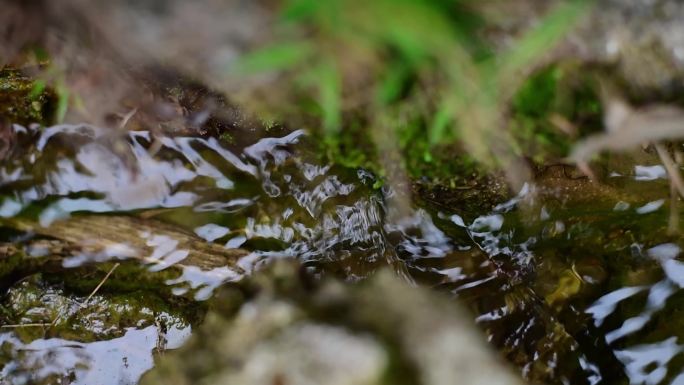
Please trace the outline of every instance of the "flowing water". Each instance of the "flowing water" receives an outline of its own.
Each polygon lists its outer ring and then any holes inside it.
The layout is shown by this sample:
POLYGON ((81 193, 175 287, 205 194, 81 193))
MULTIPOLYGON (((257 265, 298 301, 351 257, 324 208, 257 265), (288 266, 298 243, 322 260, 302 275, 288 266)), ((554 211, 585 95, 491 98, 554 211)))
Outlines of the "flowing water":
POLYGON ((682 245, 678 237, 667 236, 669 191, 664 170, 658 166, 615 167, 602 189, 583 180, 563 176, 525 188, 513 199, 474 211, 422 199, 406 213, 394 206, 396 192, 387 187, 377 188, 376 178, 369 172, 322 164, 305 132, 296 131, 239 146, 210 138, 181 136, 156 138, 144 130, 121 134, 87 125, 61 125, 42 129, 14 125, 18 137, 15 150, 0 166, 0 216, 6 222, 0 240, 35 257, 46 253, 35 246, 42 233, 12 228, 13 220, 29 221, 43 228, 75 218, 92 215, 126 215, 162 221, 225 248, 244 250, 237 261, 206 269, 185 262, 189 254, 171 234, 146 231, 131 234, 152 250, 151 255, 133 256, 125 244, 94 252, 85 247, 64 257, 59 268, 0 270, 4 294, 0 318, 0 383, 22 384, 48 380, 79 384, 134 384, 153 364, 154 355, 181 345, 200 318, 202 304, 220 284, 238 280, 274 258, 298 258, 313 276, 335 275, 349 281, 362 280, 387 265, 408 282, 435 287, 468 304, 488 337, 530 380, 566 384, 684 384, 683 339, 684 264, 678 259, 682 245), (146 275, 159 275, 170 298, 137 281, 122 295, 111 289, 88 295, 98 282, 82 270, 96 261, 107 269, 125 258, 138 257, 133 264, 122 264, 120 269, 144 269, 146 275), (178 274, 163 275, 179 265, 178 274))

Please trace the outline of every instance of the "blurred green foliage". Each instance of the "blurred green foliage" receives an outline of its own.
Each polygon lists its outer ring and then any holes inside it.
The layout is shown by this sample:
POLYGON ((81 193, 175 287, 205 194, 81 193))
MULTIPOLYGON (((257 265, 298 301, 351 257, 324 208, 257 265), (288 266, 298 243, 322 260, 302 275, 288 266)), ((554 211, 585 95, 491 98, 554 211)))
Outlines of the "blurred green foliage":
MULTIPOLYGON (((266 72, 280 74, 280 80, 270 92, 276 94, 275 101, 290 106, 283 119, 300 114, 311 116, 321 129, 330 153, 337 160, 352 166, 367 166, 374 157, 372 149, 377 149, 377 141, 397 142, 411 173, 425 175, 438 164, 449 165, 461 154, 467 153, 481 165, 504 168, 525 148, 525 135, 510 135, 505 116, 511 106, 511 98, 523 87, 513 104, 520 116, 533 117, 537 111, 548 111, 555 91, 555 75, 548 73, 523 86, 525 75, 538 66, 541 59, 575 24, 589 10, 590 0, 571 0, 559 3, 507 50, 496 52, 477 33, 487 21, 474 10, 475 0, 284 0, 276 30, 277 39, 266 46, 243 56, 235 68, 241 76, 266 72)), ((473 161, 460 165, 469 168, 473 161)))
POLYGON ((574 139, 602 129, 602 111, 598 91, 595 86, 595 74, 582 68, 580 64, 567 62, 546 67, 533 74, 521 86, 512 99, 509 127, 516 141, 522 147, 522 152, 538 163, 553 161, 568 156, 574 139))

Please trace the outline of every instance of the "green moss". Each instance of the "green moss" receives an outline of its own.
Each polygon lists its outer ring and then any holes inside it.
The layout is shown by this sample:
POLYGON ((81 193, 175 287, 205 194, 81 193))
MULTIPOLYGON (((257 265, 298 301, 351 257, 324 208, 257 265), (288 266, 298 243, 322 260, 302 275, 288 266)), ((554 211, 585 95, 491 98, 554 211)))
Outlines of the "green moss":
POLYGON ((223 132, 219 137, 220 140, 228 144, 234 144, 235 142, 233 135, 228 132, 223 132))
MULTIPOLYGON (((198 323, 203 317, 206 307, 178 298, 173 300, 163 297, 155 290, 139 290, 127 292, 111 291, 103 288, 88 299, 89 293, 70 290, 68 282, 80 280, 77 275, 55 277, 45 273, 32 276, 11 288, 5 299, 0 305, 0 319, 6 324, 47 324, 52 326, 16 328, 15 334, 25 342, 44 337, 45 333, 69 340, 87 342, 118 337, 124 334, 128 327, 144 327, 165 322, 167 327, 173 325, 181 327, 190 323, 198 323)), ((88 290, 93 291, 96 283, 88 290)))
POLYGON ((512 103, 514 110, 518 113, 532 117, 543 117, 553 106, 558 86, 559 80, 563 74, 558 67, 553 66, 541 71, 526 81, 517 94, 512 103))
POLYGON ((45 126, 55 119, 57 101, 55 93, 46 87, 44 82, 36 81, 28 77, 18 70, 4 68, 0 70, 0 114, 11 123, 26 125, 33 123, 37 123, 45 126))
POLYGON ((1 260, 0 258, 0 277, 3 278, 14 272, 24 261, 23 253, 15 252, 10 252, 12 253, 5 254, 1 260))
POLYGON ((324 149, 323 153, 327 159, 320 160, 327 160, 340 165, 351 168, 362 168, 370 170, 377 175, 383 175, 384 171, 379 166, 374 144, 368 130, 364 129, 363 125, 357 121, 352 121, 344 130, 337 135, 323 137, 322 141, 324 149))
MULTIPOLYGON (((601 129, 602 113, 593 71, 574 63, 560 63, 541 69, 525 81, 510 103, 510 114, 507 123, 521 153, 540 164, 557 161, 568 154, 576 138, 601 129), (559 118, 573 126, 576 132, 565 132, 556 125, 559 118)), ((492 172, 474 159, 459 140, 455 121, 444 121, 443 133, 437 141, 431 137, 434 130, 430 121, 421 111, 421 100, 409 99, 378 113, 390 118, 402 156, 400 160, 411 178, 445 186, 451 188, 458 188, 467 184, 480 183, 492 172)), ((324 151, 329 161, 353 168, 365 168, 382 177, 386 172, 378 160, 378 153, 382 153, 372 138, 373 123, 358 117, 346 117, 344 128, 337 135, 324 138, 324 151)))
MULTIPOLYGON (((326 160, 349 167, 368 169, 382 178, 386 173, 378 158, 378 154, 386 154, 384 138, 373 139, 380 122, 387 122, 394 132, 405 170, 412 179, 441 185, 448 188, 460 188, 466 185, 480 184, 491 174, 492 170, 476 160, 461 141, 457 122, 449 118, 440 123, 440 134, 437 138, 433 137, 433 108, 424 98, 412 96, 387 106, 374 106, 374 118, 356 115, 345 116, 342 130, 335 135, 322 138, 326 160)), ((518 153, 523 155, 540 165, 556 162, 568 155, 577 138, 602 129, 602 112, 596 79, 604 75, 601 70, 572 62, 561 62, 541 69, 530 76, 513 96, 505 122, 513 136, 518 153)))
MULTIPOLYGON (((100 290, 104 292, 123 293, 129 293, 142 290, 155 292, 168 297, 172 297, 169 286, 165 282, 170 279, 176 279, 180 273, 177 269, 170 269, 152 273, 137 261, 122 262, 112 273, 100 290)), ((45 278, 54 283, 64 282, 64 286, 75 293, 87 294, 102 281, 103 277, 111 270, 113 263, 100 263, 67 270, 62 273, 52 275, 45 278)))
POLYGON ((381 184, 388 171, 384 169, 379 156, 392 156, 393 152, 398 151, 399 158, 390 160, 384 159, 384 163, 393 166, 398 161, 411 179, 455 187, 486 175, 488 171, 471 156, 451 134, 454 130, 449 130, 443 141, 436 144, 432 143, 428 129, 429 121, 418 110, 422 107, 411 99, 394 106, 390 106, 378 112, 378 121, 368 121, 365 117, 347 116, 342 130, 334 136, 319 136, 322 148, 320 152, 322 162, 330 162, 350 168, 362 168, 370 171, 378 177, 381 184), (380 133, 388 127, 393 132, 380 133), (383 128, 377 127, 383 123, 383 128))
POLYGON ((422 124, 416 124, 413 129, 405 130, 401 143, 403 153, 408 173, 412 178, 427 180, 433 183, 440 183, 454 187, 484 172, 483 168, 457 143, 431 145, 425 131, 419 128, 422 124))
POLYGON ((512 99, 509 125, 512 133, 523 153, 538 163, 552 162, 568 155, 575 138, 601 129, 601 106, 595 82, 597 74, 592 69, 573 63, 558 63, 542 69, 526 80, 512 99))

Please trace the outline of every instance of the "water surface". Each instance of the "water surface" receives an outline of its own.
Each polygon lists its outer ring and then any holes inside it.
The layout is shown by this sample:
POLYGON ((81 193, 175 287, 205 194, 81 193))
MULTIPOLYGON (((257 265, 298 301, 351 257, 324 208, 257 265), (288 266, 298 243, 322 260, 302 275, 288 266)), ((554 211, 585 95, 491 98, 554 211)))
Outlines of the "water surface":
MULTIPOLYGON (((125 244, 94 253, 86 247, 63 260, 61 269, 32 276, 43 290, 29 298, 19 282, 13 285, 4 300, 0 338, 4 382, 21 384, 59 377, 66 383, 135 383, 141 374, 153 366, 153 355, 180 345, 191 329, 192 317, 178 313, 169 325, 158 322, 171 314, 164 306, 130 303, 128 308, 147 309, 148 315, 118 320, 113 333, 92 333, 90 340, 55 325, 82 309, 88 291, 69 294, 75 285, 68 273, 97 262, 107 272, 112 262, 134 258, 138 267, 159 275, 169 293, 189 301, 205 302, 222 283, 239 280, 275 258, 298 258, 313 276, 334 275, 348 281, 360 281, 387 265, 405 280, 443 291, 468 304, 488 337, 530 380, 571 384, 684 384, 681 327, 684 274, 679 237, 668 236, 669 190, 664 170, 656 164, 616 166, 600 189, 582 179, 551 173, 495 207, 445 207, 417 197, 405 216, 393 206, 395 192, 389 187, 375 188, 377 180, 371 173, 322 163, 305 131, 299 130, 238 145, 211 138, 182 136, 157 138, 143 130, 119 135, 90 125, 60 125, 44 129, 16 126, 19 151, 0 164, 0 217, 32 221, 43 227, 84 215, 126 215, 163 221, 199 238, 227 248, 247 251, 236 263, 209 269, 184 264, 188 254, 173 237, 152 231, 133 234, 154 251, 147 255, 131 255, 125 244), (21 303, 53 303, 57 292, 77 309, 70 313, 39 311, 48 305, 14 306, 21 303), (182 265, 177 274, 162 275, 182 265)), ((1 240, 28 249, 39 235, 6 229, 1 240)), ((112 301, 116 301, 116 291, 105 291, 87 301, 112 301)), ((95 322, 82 329, 95 331, 106 326, 95 322)), ((106 310, 90 308, 92 315, 106 310)))

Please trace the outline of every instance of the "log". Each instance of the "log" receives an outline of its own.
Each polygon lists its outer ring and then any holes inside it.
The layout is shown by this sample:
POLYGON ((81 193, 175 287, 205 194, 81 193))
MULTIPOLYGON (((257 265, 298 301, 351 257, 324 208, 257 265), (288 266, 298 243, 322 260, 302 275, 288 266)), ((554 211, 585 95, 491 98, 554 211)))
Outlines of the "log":
POLYGON ((236 262, 249 253, 242 249, 230 249, 216 243, 208 242, 194 234, 176 226, 156 220, 125 216, 87 215, 56 221, 45 227, 33 221, 21 218, 8 218, 0 220, 0 226, 34 234, 45 239, 34 239, 22 244, 0 244, 0 286, 6 286, 9 282, 45 268, 78 266, 84 263, 123 259, 133 259, 151 265, 150 271, 159 271, 167 268, 182 269, 191 266, 203 271, 226 267, 240 274, 245 272, 236 262), (69 258, 82 256, 80 260, 69 262, 69 258))

